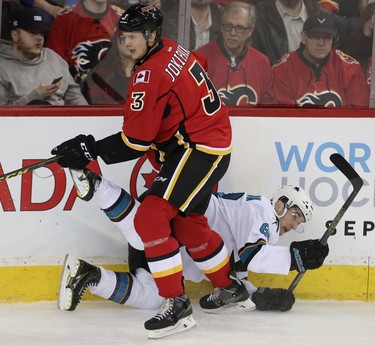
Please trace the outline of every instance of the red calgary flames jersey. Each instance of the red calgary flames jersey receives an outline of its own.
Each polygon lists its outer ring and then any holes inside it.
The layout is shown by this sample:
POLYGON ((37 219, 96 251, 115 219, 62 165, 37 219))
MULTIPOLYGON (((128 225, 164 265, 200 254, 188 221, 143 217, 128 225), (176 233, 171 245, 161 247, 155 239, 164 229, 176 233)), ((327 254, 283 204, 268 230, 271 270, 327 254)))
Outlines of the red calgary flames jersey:
POLYGON ((327 61, 322 67, 316 68, 304 62, 297 52, 293 52, 284 56, 273 68, 274 76, 274 87, 276 98, 280 104, 293 104, 301 106, 323 106, 327 107, 344 106, 368 106, 369 99, 369 95, 364 74, 358 62, 353 58, 338 50, 332 49, 327 61))
POLYGON ((187 148, 191 147, 208 153, 219 154, 229 153, 231 149, 231 129, 228 112, 212 83, 207 76, 202 66, 207 62, 198 60, 204 56, 192 53, 176 43, 168 39, 164 39, 155 50, 133 73, 129 84, 127 100, 125 106, 123 132, 123 139, 126 145, 138 151, 145 151, 151 146, 167 154, 177 147, 187 148))
POLYGON ((69 66, 79 73, 86 73, 92 69, 105 55, 110 47, 113 34, 123 10, 113 5, 109 5, 106 13, 101 14, 100 18, 94 17, 94 14, 88 14, 79 2, 72 10, 67 13, 57 16, 52 23, 51 31, 49 32, 46 46, 58 53, 62 58, 68 62, 69 66))
POLYGON ((273 77, 269 59, 260 52, 248 45, 245 50, 236 62, 232 63, 227 55, 226 57, 223 52, 225 48, 219 46, 219 41, 212 41, 201 47, 198 51, 205 55, 208 61, 208 75, 217 89, 225 105, 270 104, 274 103, 273 82, 273 77))

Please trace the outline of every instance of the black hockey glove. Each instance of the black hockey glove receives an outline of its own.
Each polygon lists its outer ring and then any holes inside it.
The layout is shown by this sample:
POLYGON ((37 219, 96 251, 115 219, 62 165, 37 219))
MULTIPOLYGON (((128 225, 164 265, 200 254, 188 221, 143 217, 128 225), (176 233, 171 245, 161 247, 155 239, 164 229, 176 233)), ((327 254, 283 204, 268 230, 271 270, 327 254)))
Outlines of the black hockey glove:
POLYGON ((56 155, 60 155, 63 157, 58 160, 58 164, 63 167, 77 169, 81 169, 85 167, 90 161, 97 159, 97 149, 96 142, 93 136, 91 135, 86 136, 81 134, 74 138, 64 142, 56 147, 51 151, 51 154, 56 155))
POLYGON ((272 310, 287 311, 291 310, 293 305, 295 302, 295 298, 292 292, 285 289, 277 288, 272 289, 267 287, 260 287, 253 294, 251 299, 255 304, 257 310, 263 311, 272 310))
POLYGON ((296 242, 292 242, 290 246, 291 258, 291 270, 296 270, 301 273, 303 273, 308 269, 316 269, 320 267, 323 263, 329 252, 328 244, 322 245, 318 239, 314 240, 309 240, 296 242))

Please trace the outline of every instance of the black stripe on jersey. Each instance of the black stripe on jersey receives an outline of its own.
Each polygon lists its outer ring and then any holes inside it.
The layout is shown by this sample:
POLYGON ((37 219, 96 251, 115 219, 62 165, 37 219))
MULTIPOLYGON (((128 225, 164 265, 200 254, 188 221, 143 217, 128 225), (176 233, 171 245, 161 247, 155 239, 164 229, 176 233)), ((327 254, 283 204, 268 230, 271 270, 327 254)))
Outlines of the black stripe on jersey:
POLYGON ((167 254, 151 258, 149 257, 147 257, 147 261, 150 262, 154 262, 159 261, 170 258, 174 256, 178 253, 179 253, 179 248, 175 250, 175 251, 167 253, 167 254))
MULTIPOLYGON (((122 162, 135 159, 140 157, 146 152, 142 151, 138 151, 126 146, 121 136, 122 132, 119 132, 96 142, 98 154, 103 160, 106 164, 110 164, 122 162)), ((142 142, 143 147, 149 145, 142 142)), ((134 139, 131 140, 136 143, 134 139)))
POLYGON ((266 241, 263 239, 259 239, 257 242, 253 243, 246 243, 243 247, 239 249, 238 253, 241 261, 246 268, 247 268, 250 262, 253 258, 261 249, 263 245, 266 245, 266 241))
MULTIPOLYGON (((209 255, 202 258, 193 258, 195 262, 202 262, 207 261, 214 257, 221 251, 224 246, 224 242, 222 240, 218 248, 213 252, 209 255)), ((187 252, 189 252, 188 250, 187 248, 187 252)), ((190 253, 189 254, 190 256, 190 253)))

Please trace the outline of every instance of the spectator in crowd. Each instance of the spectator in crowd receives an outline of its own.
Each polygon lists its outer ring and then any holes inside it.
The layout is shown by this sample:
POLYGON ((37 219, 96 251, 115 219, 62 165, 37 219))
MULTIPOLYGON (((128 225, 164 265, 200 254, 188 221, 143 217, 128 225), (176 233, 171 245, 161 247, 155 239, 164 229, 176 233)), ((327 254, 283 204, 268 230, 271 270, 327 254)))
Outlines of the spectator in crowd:
POLYGON ((318 2, 320 7, 328 11, 332 16, 336 26, 338 32, 339 42, 337 48, 341 50, 346 51, 346 42, 348 37, 353 30, 356 25, 360 12, 361 6, 363 6, 364 0, 321 0, 318 2))
MULTIPOLYGON (((302 269, 295 265, 294 249, 300 249, 302 265, 305 269, 316 269, 322 264, 329 251, 328 245, 323 245, 317 240, 294 242, 289 246, 277 246, 278 239, 290 231, 302 227, 312 219, 314 206, 306 192, 298 186, 283 186, 277 190, 271 200, 263 196, 249 195, 245 193, 212 193, 205 215, 209 223, 221 236, 232 254, 233 266, 237 276, 245 285, 257 308, 263 310, 290 310, 294 302, 294 295, 283 289, 268 289, 262 294, 248 279, 248 271, 286 275, 293 269, 302 269)), ((140 204, 123 189, 102 177, 87 169, 83 171, 70 171, 79 197, 87 201, 92 198, 122 233, 129 245, 128 258, 130 272, 114 272, 91 265, 82 260, 77 260, 69 256, 65 261, 60 287, 58 302, 58 309, 74 311, 87 287, 95 294, 118 303, 141 308, 157 308, 162 302, 144 256, 143 244, 134 228, 134 215, 140 204)), ((198 269, 183 246, 184 279, 196 282, 207 280, 198 269)))
POLYGON ((129 50, 119 38, 119 36, 116 32, 112 39, 111 47, 106 55, 88 74, 83 85, 83 93, 89 104, 123 104, 126 100, 128 84, 132 70, 134 65, 134 61, 131 57, 129 50))
POLYGON ((256 19, 256 15, 254 6, 243 2, 236 1, 226 5, 223 9, 221 28, 221 35, 218 39, 214 40, 203 46, 198 51, 206 55, 208 62, 208 75, 218 91, 223 101, 226 105, 263 104, 273 102, 273 78, 269 59, 264 55, 249 45, 248 42, 254 30, 256 19))
POLYGON ((59 16, 53 21, 51 29, 48 36, 47 46, 59 54, 62 58, 68 62, 72 76, 78 83, 82 83, 87 74, 105 55, 110 47, 112 37, 116 26, 122 12, 120 8, 110 4, 109 0, 80 0, 80 2, 73 6, 72 10, 59 16))
POLYGON ((302 42, 300 48, 296 51, 286 55, 273 67, 274 73, 275 95, 280 104, 294 104, 300 106, 333 106, 368 106, 369 98, 368 89, 364 75, 358 62, 353 58, 340 51, 332 48, 332 41, 336 31, 332 17, 327 12, 310 16, 305 23, 301 35, 302 42))
MULTIPOLYGON (((221 15, 219 6, 211 0, 191 0, 191 19, 190 23, 189 46, 189 50, 195 50, 206 44, 210 41, 218 38, 220 34, 221 15)), ((165 17, 165 24, 163 28, 163 35, 176 41, 178 37, 178 21, 179 5, 177 1, 176 3, 167 13, 165 17)))
POLYGON ((267 56, 268 56, 272 65, 280 59, 284 54, 298 49, 301 39, 300 35, 304 23, 309 15, 315 13, 318 9, 317 0, 263 0, 256 5, 257 23, 252 38, 252 46, 267 56))
POLYGON ((70 74, 67 63, 57 54, 51 50, 43 47, 44 41, 44 33, 48 28, 48 24, 45 11, 35 8, 26 8, 16 12, 12 22, 13 28, 11 32, 12 46, 4 45, 0 51, 0 104, 5 105, 46 104, 58 105, 69 104, 77 105, 88 104, 81 93, 79 87, 74 81, 70 74), (52 81, 57 78, 55 82, 52 81))
POLYGON ((375 1, 369 1, 367 5, 362 12, 359 18, 358 22, 356 26, 348 38, 346 51, 360 62, 363 70, 367 72, 369 61, 372 55, 373 37, 373 33, 375 22, 375 1))

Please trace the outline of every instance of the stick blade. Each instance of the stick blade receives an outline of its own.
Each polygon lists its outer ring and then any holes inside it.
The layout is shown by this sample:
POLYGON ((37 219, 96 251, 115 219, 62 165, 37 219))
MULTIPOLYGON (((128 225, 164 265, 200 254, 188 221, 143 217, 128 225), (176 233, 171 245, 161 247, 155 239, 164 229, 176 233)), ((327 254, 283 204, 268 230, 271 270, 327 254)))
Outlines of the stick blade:
POLYGON ((363 181, 362 179, 354 169, 344 157, 338 153, 333 153, 330 157, 331 162, 343 173, 352 184, 354 189, 358 191, 362 186, 363 185, 363 181))

